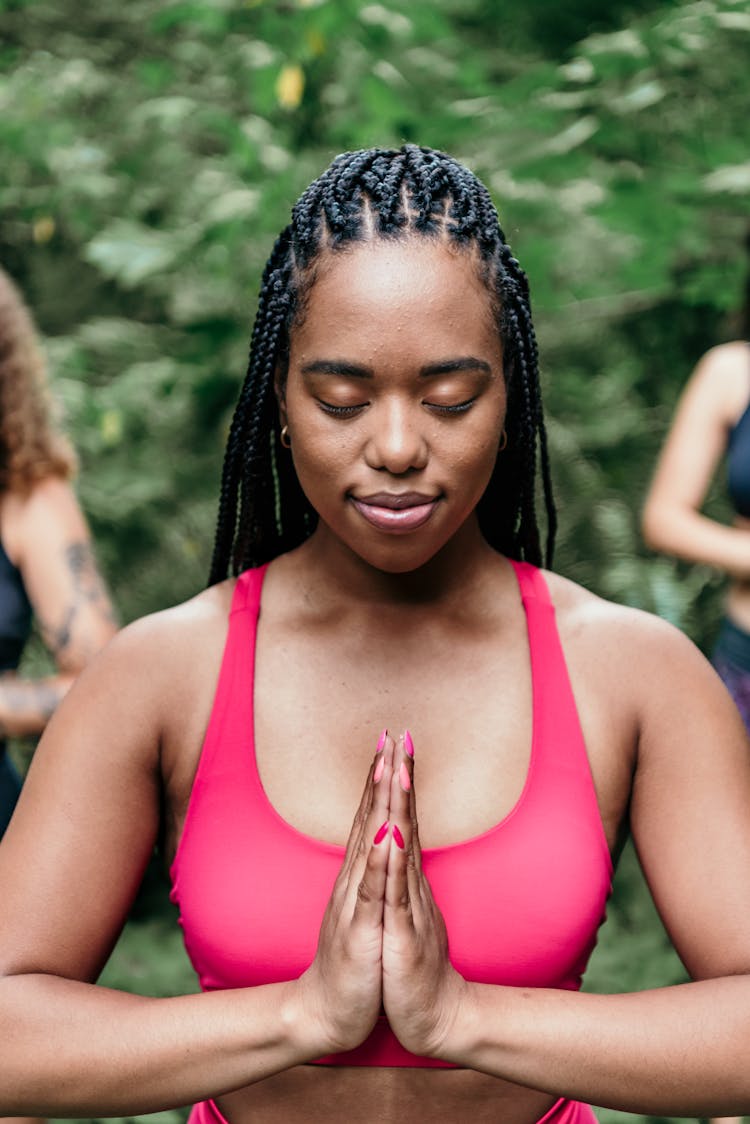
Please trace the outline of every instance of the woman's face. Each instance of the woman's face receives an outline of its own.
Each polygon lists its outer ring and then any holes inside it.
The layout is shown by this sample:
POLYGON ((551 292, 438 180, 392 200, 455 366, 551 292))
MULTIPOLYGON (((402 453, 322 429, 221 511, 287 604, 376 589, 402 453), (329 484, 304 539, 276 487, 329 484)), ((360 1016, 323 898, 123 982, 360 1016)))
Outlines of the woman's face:
POLYGON ((368 563, 387 572, 406 572, 426 563, 466 524, 488 484, 497 456, 506 408, 501 346, 487 294, 470 254, 419 238, 404 241, 363 243, 324 258, 306 302, 304 320, 292 331, 287 381, 280 393, 281 424, 288 424, 295 468, 303 490, 321 518, 317 534, 331 534, 368 563))

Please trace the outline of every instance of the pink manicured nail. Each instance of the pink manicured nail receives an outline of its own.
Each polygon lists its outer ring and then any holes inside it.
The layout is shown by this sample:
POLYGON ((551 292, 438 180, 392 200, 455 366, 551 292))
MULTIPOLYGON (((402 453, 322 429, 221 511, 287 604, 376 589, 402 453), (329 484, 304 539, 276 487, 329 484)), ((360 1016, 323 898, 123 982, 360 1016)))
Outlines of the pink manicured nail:
POLYGON ((373 776, 373 782, 378 783, 383 775, 385 764, 385 757, 380 757, 376 764, 373 776))
POLYGON ((403 850, 405 845, 403 837, 397 825, 395 823, 392 830, 393 838, 399 848, 403 850))
POLYGON ((403 738, 404 748, 406 752, 410 757, 414 758, 414 745, 410 734, 407 729, 404 733, 403 738))
POLYGON ((408 770, 404 761, 402 761, 399 771, 399 780, 404 791, 408 792, 411 788, 411 782, 408 770))
POLYGON ((378 830, 375 835, 373 841, 375 845, 379 844, 386 836, 389 828, 389 821, 385 821, 378 830))
POLYGON ((382 732, 377 743, 376 752, 381 752, 384 748, 388 732, 387 728, 382 731, 382 732))

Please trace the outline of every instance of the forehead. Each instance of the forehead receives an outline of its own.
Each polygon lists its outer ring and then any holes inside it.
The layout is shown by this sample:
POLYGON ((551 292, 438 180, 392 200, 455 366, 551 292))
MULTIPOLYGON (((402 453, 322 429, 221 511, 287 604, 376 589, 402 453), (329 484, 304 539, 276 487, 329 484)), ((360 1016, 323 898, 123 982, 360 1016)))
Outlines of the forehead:
POLYGON ((478 349, 500 349, 500 343, 488 293, 480 278, 477 262, 473 253, 418 237, 394 242, 380 240, 356 244, 341 251, 326 253, 320 262, 317 275, 306 300, 303 321, 292 333, 291 349, 354 344, 367 345, 397 339, 403 347, 426 346, 449 353, 472 353, 478 349))

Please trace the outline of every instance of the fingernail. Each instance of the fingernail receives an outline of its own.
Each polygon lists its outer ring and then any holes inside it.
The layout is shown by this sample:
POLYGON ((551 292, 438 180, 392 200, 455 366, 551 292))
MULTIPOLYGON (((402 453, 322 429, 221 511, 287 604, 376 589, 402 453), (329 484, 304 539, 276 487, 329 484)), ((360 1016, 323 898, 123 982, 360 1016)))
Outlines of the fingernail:
POLYGON ((399 780, 404 791, 408 792, 411 787, 411 782, 406 764, 402 761, 399 771, 399 780))
POLYGON ((373 776, 373 782, 378 783, 383 775, 385 764, 385 757, 380 757, 376 764, 373 776))
POLYGON ((375 835, 373 841, 375 845, 379 844, 385 837, 388 831, 389 827, 389 821, 385 821, 378 830, 375 835))
POLYGON ((376 752, 382 751, 385 745, 386 740, 388 733, 387 727, 382 732, 377 743, 376 752))
POLYGON ((411 735, 408 730, 405 730, 403 737, 403 742, 405 751, 410 757, 414 758, 414 746, 411 735))
POLYGON ((403 837, 397 825, 395 823, 392 830, 393 838, 399 848, 403 850, 405 845, 403 837))

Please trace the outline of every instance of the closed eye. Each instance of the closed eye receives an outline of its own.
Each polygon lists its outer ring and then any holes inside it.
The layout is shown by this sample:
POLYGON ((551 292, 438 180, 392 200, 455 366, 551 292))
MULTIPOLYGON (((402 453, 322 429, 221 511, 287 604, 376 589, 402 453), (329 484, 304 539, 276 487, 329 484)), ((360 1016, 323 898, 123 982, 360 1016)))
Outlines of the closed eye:
POLYGON ((345 418, 352 417, 365 408, 368 403, 364 403, 353 405, 335 405, 318 398, 318 404, 321 409, 328 414, 337 417, 345 418))
POLYGON ((442 404, 425 401, 423 404, 433 411, 442 414, 450 416, 465 413, 475 404, 477 397, 475 396, 465 401, 455 404, 442 404))

